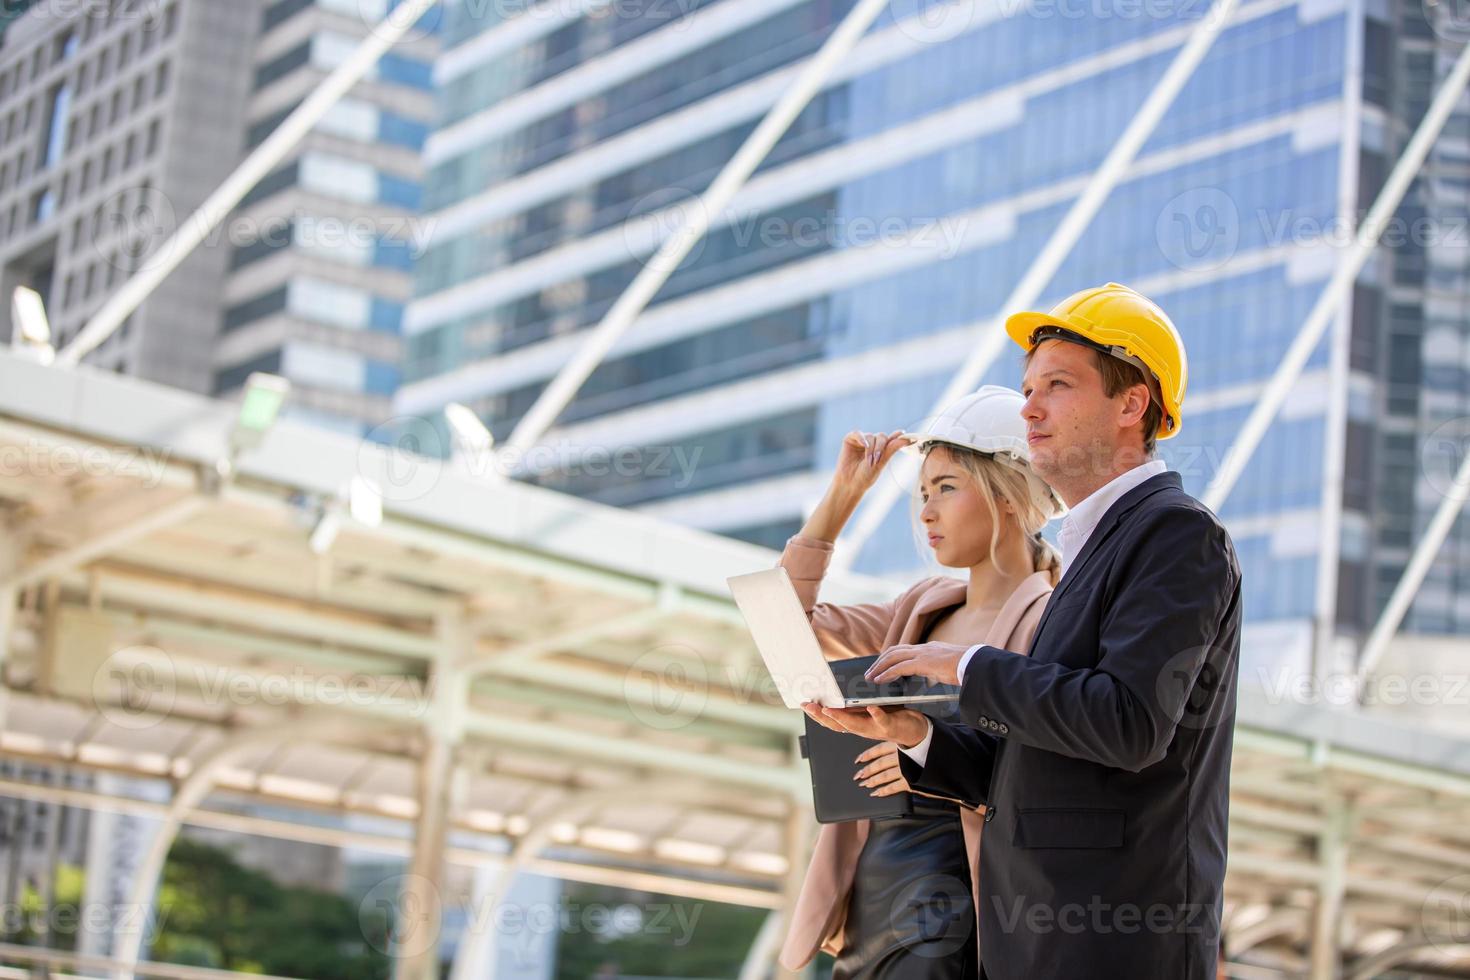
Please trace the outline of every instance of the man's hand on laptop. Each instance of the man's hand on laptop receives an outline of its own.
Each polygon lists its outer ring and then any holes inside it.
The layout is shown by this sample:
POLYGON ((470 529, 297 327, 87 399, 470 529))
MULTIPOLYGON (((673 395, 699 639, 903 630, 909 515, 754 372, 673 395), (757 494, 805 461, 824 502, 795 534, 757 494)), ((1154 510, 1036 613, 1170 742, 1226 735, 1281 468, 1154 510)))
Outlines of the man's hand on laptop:
POLYGON ((958 666, 969 647, 939 642, 915 645, 896 645, 885 650, 865 673, 867 679, 876 683, 884 683, 910 676, 921 676, 936 684, 959 685, 958 666))
POLYGON ((802 706, 807 715, 819 724, 833 731, 850 733, 874 740, 889 741, 905 748, 912 748, 924 740, 928 733, 928 722, 924 715, 912 709, 871 705, 865 708, 826 708, 814 702, 807 702, 802 706))

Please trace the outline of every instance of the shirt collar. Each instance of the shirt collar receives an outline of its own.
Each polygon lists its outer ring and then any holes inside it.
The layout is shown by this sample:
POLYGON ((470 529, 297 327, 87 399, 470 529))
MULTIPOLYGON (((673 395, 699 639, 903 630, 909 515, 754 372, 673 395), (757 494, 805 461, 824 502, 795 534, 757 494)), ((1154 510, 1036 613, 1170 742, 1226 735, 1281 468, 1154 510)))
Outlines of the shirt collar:
POLYGON ((1070 509, 1063 519, 1059 534, 1064 568, 1071 563, 1109 508, 1128 492, 1150 479, 1167 471, 1167 465, 1163 459, 1154 459, 1132 468, 1098 489, 1070 509))

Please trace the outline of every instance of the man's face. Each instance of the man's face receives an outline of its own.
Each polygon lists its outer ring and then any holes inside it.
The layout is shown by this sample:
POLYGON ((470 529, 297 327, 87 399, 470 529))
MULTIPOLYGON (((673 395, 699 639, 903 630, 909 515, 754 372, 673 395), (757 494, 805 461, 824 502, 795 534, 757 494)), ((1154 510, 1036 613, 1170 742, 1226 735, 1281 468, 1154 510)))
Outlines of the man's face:
POLYGON ((1110 399, 1104 392, 1103 379, 1091 350, 1078 344, 1050 339, 1037 346, 1026 369, 1021 390, 1026 399, 1021 415, 1027 424, 1032 469, 1066 497, 1069 491, 1083 491, 1082 496, 1111 478, 1127 426, 1137 422, 1131 415, 1139 399, 1125 392, 1110 399))

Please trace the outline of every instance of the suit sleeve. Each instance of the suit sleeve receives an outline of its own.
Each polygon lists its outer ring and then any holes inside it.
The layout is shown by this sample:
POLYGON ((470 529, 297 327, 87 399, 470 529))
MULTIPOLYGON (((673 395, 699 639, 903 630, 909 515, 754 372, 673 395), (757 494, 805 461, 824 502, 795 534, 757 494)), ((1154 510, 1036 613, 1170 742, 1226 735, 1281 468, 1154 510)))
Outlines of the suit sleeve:
POLYGON ((965 726, 934 720, 932 738, 926 763, 922 766, 909 756, 899 752, 900 770, 912 789, 925 793, 954 799, 972 808, 987 803, 998 742, 994 737, 965 726))
POLYGON ((980 728, 1005 726, 1001 735, 1029 746, 1134 772, 1163 759, 1220 629, 1240 578, 1225 531, 1207 512, 1178 506, 1151 513, 1136 532, 1140 544, 1114 573, 1115 594, 1107 601, 1099 628, 1099 655, 1095 668, 1070 668, 1044 658, 1048 636, 1061 636, 1066 626, 1054 622, 1033 647, 1031 658, 986 646, 979 649, 968 664, 961 688, 960 715, 965 723, 980 728))

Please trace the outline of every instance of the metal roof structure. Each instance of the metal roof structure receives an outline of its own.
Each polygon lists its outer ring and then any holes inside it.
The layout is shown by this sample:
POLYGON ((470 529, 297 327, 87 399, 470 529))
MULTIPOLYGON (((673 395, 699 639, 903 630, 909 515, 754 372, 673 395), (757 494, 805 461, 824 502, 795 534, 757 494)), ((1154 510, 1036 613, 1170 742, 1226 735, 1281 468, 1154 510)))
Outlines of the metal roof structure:
MULTIPOLYGON (((138 813, 204 826, 409 856, 405 886, 445 896, 464 888, 462 869, 515 864, 551 875, 778 910, 804 867, 811 827, 808 775, 792 744, 801 718, 780 706, 725 587, 725 577, 774 564, 775 552, 283 420, 225 469, 239 407, 85 368, 49 367, 0 353, 0 511, 8 530, 0 580, 0 636, 6 696, 0 755, 83 772, 118 773, 169 786, 172 803, 11 779, 1 794, 138 813), (355 477, 382 489, 381 520, 354 520, 340 496, 355 477), (339 524, 334 540, 311 545, 326 518, 339 524)), ((1242 688, 1232 793, 1227 935, 1236 977, 1297 975, 1330 962, 1352 977, 1413 968, 1424 975, 1470 977, 1464 904, 1470 894, 1470 755, 1463 742, 1366 713, 1280 703, 1255 687, 1242 688)), ((823 585, 825 602, 886 600, 905 585, 840 573, 823 585)), ((437 957, 433 943, 400 961, 403 976, 437 957)), ((777 917, 752 954, 752 971, 770 958, 777 917)))

